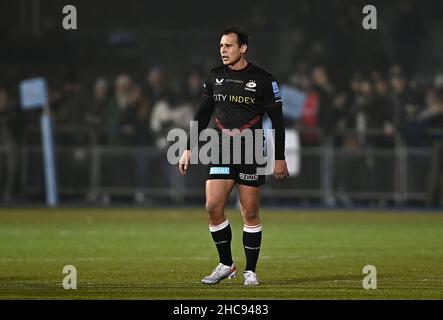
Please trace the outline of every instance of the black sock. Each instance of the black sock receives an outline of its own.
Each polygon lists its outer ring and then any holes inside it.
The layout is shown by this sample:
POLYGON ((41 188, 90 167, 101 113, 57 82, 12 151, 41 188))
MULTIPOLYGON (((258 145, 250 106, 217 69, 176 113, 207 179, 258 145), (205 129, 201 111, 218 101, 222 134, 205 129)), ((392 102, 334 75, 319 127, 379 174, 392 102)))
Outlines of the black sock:
POLYGON ((262 236, 261 225, 253 226, 246 226, 245 224, 244 229, 243 236, 243 242, 246 259, 246 265, 245 270, 255 272, 257 261, 259 256, 261 241, 262 236))
POLYGON ((232 234, 230 224, 227 218, 222 224, 215 226, 210 225, 209 227, 211 232, 212 237, 216 246, 219 255, 220 263, 231 266, 233 263, 231 251, 231 244, 232 234))

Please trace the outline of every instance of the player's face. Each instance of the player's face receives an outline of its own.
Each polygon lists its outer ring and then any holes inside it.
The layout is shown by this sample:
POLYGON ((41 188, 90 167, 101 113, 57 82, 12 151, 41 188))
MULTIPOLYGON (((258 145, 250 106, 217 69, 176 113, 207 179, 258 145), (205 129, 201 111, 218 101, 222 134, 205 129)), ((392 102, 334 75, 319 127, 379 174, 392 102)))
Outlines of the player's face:
POLYGON ((227 35, 223 35, 220 42, 220 52, 222 60, 224 65, 233 65, 237 63, 241 59, 242 55, 246 50, 246 45, 239 47, 237 35, 233 33, 227 35))

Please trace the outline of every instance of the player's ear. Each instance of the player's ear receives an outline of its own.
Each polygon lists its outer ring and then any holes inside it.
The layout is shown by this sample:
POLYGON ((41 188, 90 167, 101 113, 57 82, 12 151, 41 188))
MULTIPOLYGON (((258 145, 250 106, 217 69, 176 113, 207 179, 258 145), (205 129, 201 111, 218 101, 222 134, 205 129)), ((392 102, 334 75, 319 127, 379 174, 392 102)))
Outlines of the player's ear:
POLYGON ((243 44, 240 48, 240 50, 242 54, 246 53, 247 49, 248 48, 246 44, 243 44))

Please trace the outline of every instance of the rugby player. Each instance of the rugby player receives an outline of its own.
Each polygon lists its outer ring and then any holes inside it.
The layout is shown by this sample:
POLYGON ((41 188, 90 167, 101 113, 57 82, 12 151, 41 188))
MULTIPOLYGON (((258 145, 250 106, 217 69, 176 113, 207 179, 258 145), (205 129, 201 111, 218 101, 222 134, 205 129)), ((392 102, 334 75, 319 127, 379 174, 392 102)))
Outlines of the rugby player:
MULTIPOLYGON (((221 136, 226 129, 251 130, 262 128, 262 117, 267 113, 270 117, 275 134, 275 158, 273 174, 277 180, 284 180, 288 175, 288 171, 284 153, 285 147, 285 135, 282 112, 282 102, 278 85, 273 76, 261 68, 246 60, 246 53, 249 45, 247 33, 238 27, 229 27, 222 32, 220 43, 220 50, 222 65, 211 70, 210 74, 204 85, 203 101, 194 118, 198 123, 199 132, 208 126, 213 113, 215 113, 215 128, 221 136)), ((241 212, 244 224, 243 231, 243 243, 246 260, 246 264, 243 276, 245 285, 259 285, 256 269, 262 238, 262 227, 259 215, 259 206, 260 186, 265 183, 265 176, 257 174, 258 162, 246 163, 242 156, 242 163, 209 163, 206 184, 206 207, 209 217, 209 228, 219 256, 219 263, 212 273, 202 279, 202 284, 215 284, 224 279, 236 277, 237 271, 231 253, 231 240, 232 236, 230 224, 224 213, 224 207, 233 188, 237 184, 241 212)), ((185 176, 191 160, 191 148, 188 141, 188 146, 179 161, 179 171, 185 176)))

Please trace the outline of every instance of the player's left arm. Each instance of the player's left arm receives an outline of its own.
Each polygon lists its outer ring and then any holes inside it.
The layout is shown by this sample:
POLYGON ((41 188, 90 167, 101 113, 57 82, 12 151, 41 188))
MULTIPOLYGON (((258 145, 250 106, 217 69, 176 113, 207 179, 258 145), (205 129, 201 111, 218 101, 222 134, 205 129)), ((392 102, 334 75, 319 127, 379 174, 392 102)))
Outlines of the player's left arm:
POLYGON ((264 94, 265 109, 272 123, 272 126, 275 132, 275 154, 274 175, 277 180, 283 180, 289 175, 287 165, 285 158, 285 131, 283 119, 282 104, 281 95, 278 86, 277 82, 272 78, 268 87, 264 94))
POLYGON ((282 106, 273 109, 267 112, 271 120, 273 129, 275 130, 275 154, 274 175, 277 180, 283 180, 289 175, 287 165, 285 158, 285 130, 283 121, 282 106))

